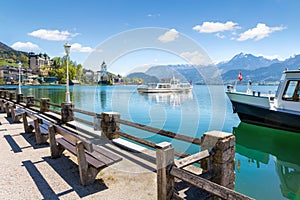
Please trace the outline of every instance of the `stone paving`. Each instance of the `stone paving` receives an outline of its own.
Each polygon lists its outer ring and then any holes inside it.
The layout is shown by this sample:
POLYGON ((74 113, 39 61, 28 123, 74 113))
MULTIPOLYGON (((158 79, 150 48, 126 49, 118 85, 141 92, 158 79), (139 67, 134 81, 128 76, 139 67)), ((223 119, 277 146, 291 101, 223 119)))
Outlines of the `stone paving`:
MULTIPOLYGON (((81 186, 79 180, 78 167, 73 156, 67 153, 59 159, 50 159, 50 150, 48 145, 36 145, 33 134, 24 133, 23 123, 12 123, 11 119, 6 117, 6 114, 0 114, 0 177, 0 199, 91 199, 116 199, 120 200, 141 199, 156 199, 156 183, 155 164, 144 159, 138 154, 122 150, 111 145, 106 146, 116 153, 124 158, 122 161, 104 169, 99 174, 95 183, 85 187, 81 186)), ((93 142, 97 142, 96 138, 93 142)))

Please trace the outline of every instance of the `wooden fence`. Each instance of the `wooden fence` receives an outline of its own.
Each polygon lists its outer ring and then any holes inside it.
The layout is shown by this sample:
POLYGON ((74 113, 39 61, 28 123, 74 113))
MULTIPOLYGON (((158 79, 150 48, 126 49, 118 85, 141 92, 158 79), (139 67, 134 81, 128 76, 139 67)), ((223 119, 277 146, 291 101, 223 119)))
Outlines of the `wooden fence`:
POLYGON ((34 110, 38 111, 55 119, 58 123, 63 124, 74 120, 92 127, 96 130, 101 130, 103 135, 110 139, 120 138, 120 136, 147 146, 156 149, 157 181, 158 200, 173 199, 181 199, 175 188, 175 178, 179 179, 191 185, 207 192, 211 194, 211 198, 219 197, 225 199, 250 199, 250 198, 234 191, 235 172, 234 171, 235 163, 234 159, 235 155, 235 139, 234 135, 218 131, 214 131, 206 133, 200 138, 195 138, 180 134, 128 121, 120 118, 120 114, 115 112, 105 112, 100 114, 75 108, 73 103, 63 103, 59 104, 51 102, 49 98, 45 98, 37 99, 31 96, 24 97, 22 94, 0 90, 0 97, 34 110), (120 130, 120 124, 182 141, 201 146, 201 151, 195 154, 191 155, 174 150, 170 143, 165 142, 157 144, 131 135, 120 130), (187 166, 197 167, 194 164, 195 162, 202 172, 199 176, 187 170, 187 166), (73 113, 78 113, 89 116, 94 117, 94 122, 75 117, 73 113), (175 159, 176 155, 180 160, 175 159))

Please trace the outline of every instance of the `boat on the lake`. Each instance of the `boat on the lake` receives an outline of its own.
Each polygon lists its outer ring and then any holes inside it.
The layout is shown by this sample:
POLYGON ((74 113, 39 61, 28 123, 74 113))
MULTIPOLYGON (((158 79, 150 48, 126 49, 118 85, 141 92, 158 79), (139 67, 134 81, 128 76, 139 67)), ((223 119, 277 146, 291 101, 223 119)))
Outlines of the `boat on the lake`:
POLYGON ((228 86, 226 93, 230 100, 232 104, 233 112, 238 114, 241 121, 248 123, 259 125, 291 131, 296 132, 300 132, 300 69, 298 70, 285 70, 282 76, 275 95, 270 94, 262 94, 258 91, 253 91, 249 86, 246 92, 237 92, 232 86, 228 86))
POLYGON ((141 86, 137 88, 138 92, 143 93, 163 93, 182 92, 188 92, 192 90, 192 86, 190 83, 186 82, 181 82, 173 77, 169 82, 150 83, 146 85, 142 86, 141 86))

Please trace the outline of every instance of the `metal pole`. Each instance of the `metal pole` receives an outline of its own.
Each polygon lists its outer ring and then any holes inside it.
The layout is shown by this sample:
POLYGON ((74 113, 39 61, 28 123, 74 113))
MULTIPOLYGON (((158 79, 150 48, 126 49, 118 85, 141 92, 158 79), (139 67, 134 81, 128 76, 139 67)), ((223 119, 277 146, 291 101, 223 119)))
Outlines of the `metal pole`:
POLYGON ((70 103, 70 99, 69 86, 69 81, 68 66, 68 53, 67 56, 67 60, 66 58, 67 64, 67 81, 66 85, 67 83, 66 87, 67 91, 66 89, 66 103, 70 103))
POLYGON ((19 63, 19 81, 18 94, 22 94, 21 87, 21 65, 22 65, 20 61, 19 63))
POLYGON ((67 61, 66 65, 67 69, 66 71, 67 75, 66 86, 66 96, 65 100, 66 102, 64 103, 71 103, 70 99, 69 86, 69 76, 68 61, 69 53, 71 46, 70 44, 66 43, 64 46, 66 54, 66 63, 67 61))

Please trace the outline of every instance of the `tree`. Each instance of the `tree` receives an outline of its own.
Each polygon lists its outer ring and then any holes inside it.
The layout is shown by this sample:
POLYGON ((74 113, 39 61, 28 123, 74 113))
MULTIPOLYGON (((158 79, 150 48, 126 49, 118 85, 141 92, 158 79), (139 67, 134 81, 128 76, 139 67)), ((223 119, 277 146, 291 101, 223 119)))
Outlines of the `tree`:
POLYGON ((76 68, 76 78, 79 82, 80 81, 83 79, 83 68, 81 64, 78 64, 76 68))
POLYGON ((60 68, 62 65, 62 61, 60 57, 55 57, 52 59, 53 63, 53 68, 56 69, 60 68))

